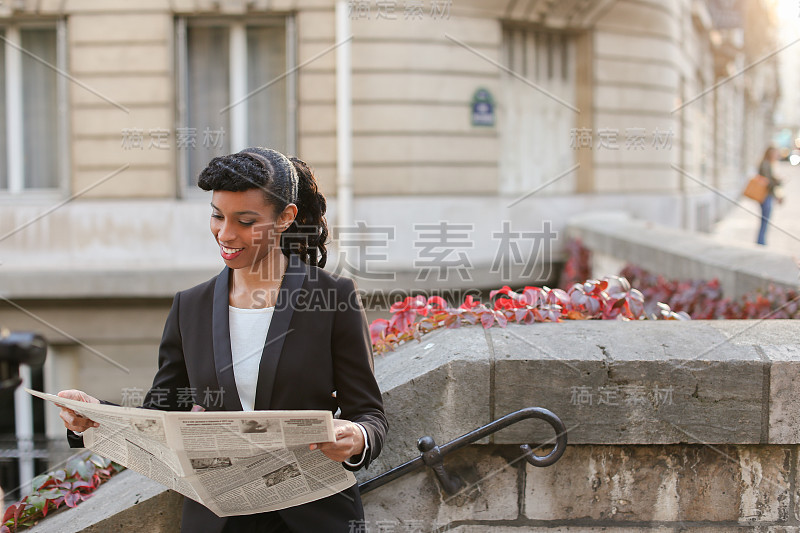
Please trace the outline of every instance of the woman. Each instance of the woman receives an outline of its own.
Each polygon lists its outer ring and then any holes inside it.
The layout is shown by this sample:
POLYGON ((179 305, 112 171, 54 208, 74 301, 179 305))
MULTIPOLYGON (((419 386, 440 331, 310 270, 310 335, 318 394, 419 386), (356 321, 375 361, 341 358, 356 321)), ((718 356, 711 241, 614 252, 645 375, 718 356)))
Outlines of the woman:
MULTIPOLYGON (((226 266, 216 278, 177 294, 167 319, 159 351, 159 368, 143 407, 185 411, 193 407, 185 398, 185 390, 197 391, 193 402, 207 410, 267 410, 318 409, 341 410, 340 419, 334 419, 336 442, 312 444, 311 449, 319 448, 325 455, 352 470, 367 466, 380 452, 387 428, 380 392, 373 374, 371 344, 365 315, 352 280, 325 273, 327 227, 325 219, 326 202, 308 165, 267 148, 250 148, 241 152, 213 159, 199 176, 199 187, 212 192, 210 227, 226 266), (219 391, 219 403, 201 395, 205 390, 219 391)), ((181 530, 187 532, 348 532, 354 522, 364 517, 356 484, 340 493, 313 502, 270 513, 220 518, 194 500, 185 499, 181 530)), ((78 433, 96 424, 65 408, 60 414, 68 430, 78 433)), ((59 396, 91 402, 100 401, 78 390, 60 391, 59 396)), ((71 443, 82 446, 81 438, 71 434, 71 443)))
MULTIPOLYGON (((780 180, 774 175, 772 166, 773 162, 777 160, 778 152, 774 147, 768 147, 759 166, 759 174, 765 177, 769 180, 768 187, 768 193, 765 199, 761 204, 761 211, 762 213, 760 227, 757 239, 757 244, 761 245, 765 245, 765 237, 771 214, 772 204, 775 195, 776 187, 781 184, 780 180)), ((778 197, 778 202, 781 203, 782 199, 778 197)))

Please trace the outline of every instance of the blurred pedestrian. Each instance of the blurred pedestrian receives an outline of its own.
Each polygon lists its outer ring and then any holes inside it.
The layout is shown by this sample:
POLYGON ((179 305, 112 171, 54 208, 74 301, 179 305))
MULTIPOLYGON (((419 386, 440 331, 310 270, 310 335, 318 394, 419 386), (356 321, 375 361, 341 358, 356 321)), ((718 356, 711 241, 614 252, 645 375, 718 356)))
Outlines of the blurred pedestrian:
POLYGON ((761 210, 762 214, 759 231, 756 244, 765 245, 765 240, 766 232, 771 214, 773 201, 777 198, 778 203, 782 203, 782 196, 776 194, 776 190, 782 182, 774 175, 773 166, 773 162, 777 160, 778 156, 778 150, 771 146, 767 148, 760 164, 758 173, 768 179, 768 192, 766 197, 761 204, 761 210))

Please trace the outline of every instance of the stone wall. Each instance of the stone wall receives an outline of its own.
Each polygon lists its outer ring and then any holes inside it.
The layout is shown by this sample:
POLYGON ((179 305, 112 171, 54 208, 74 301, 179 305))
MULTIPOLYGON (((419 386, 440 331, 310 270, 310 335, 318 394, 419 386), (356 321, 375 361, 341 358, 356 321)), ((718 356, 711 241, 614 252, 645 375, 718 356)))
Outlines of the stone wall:
POLYGON ((794 406, 798 394, 800 355, 795 321, 587 322, 498 327, 485 331, 478 328, 438 331, 379 360, 377 366, 393 436, 378 461, 378 471, 417 456, 413 447, 416 437, 430 433, 440 445, 482 424, 520 408, 534 406, 549 408, 565 421, 571 444, 559 462, 543 470, 527 465, 515 444, 542 442, 553 436, 542 422, 522 422, 495 435, 486 446, 474 446, 445 459, 446 466, 469 483, 464 495, 446 497, 430 472, 420 472, 364 495, 369 525, 394 524, 399 529, 422 519, 427 530, 449 526, 453 531, 709 531, 797 531, 799 512, 796 492, 799 428, 794 406))
POLYGON ((563 533, 628 532, 663 532, 798 531, 797 446, 676 444, 672 445, 570 445, 561 460, 552 467, 534 468, 521 459, 520 449, 509 445, 475 446, 447 458, 447 466, 467 481, 467 487, 454 497, 443 493, 431 472, 420 472, 398 480, 365 496, 368 531, 408 531, 417 526, 423 531, 491 532, 554 531, 563 533))
MULTIPOLYGON (((376 360, 376 372, 383 394, 391 431, 382 455, 360 477, 363 481, 417 456, 416 439, 429 434, 441 445, 510 412, 529 406, 546 407, 561 417, 569 431, 570 444, 561 460, 549 468, 534 468, 524 461, 518 445, 546 443, 553 432, 540 421, 524 421, 445 458, 446 468, 466 481, 466 488, 453 497, 443 494, 431 472, 422 469, 364 495, 367 531, 435 531, 483 532, 552 531, 566 532, 691 531, 712 533, 742 530, 800 532, 800 498, 798 476, 800 417, 795 406, 800 393, 800 348, 796 321, 766 321, 624 322, 576 321, 557 324, 512 325, 504 329, 472 327, 437 331, 376 360)), ((99 506, 92 523, 129 518, 133 504, 119 497, 110 482, 90 502, 99 506)), ((141 500, 158 510, 158 524, 170 524, 154 531, 177 531, 177 509, 171 492, 162 489, 141 500)), ((81 531, 89 518, 74 519, 72 530, 57 522, 46 520, 36 531, 81 531)), ((128 471, 125 490, 146 492, 151 482, 128 471)), ((87 503, 62 515, 89 516, 87 503)))
POLYGON ((746 293, 766 289, 771 285, 797 289, 800 281, 797 259, 787 254, 771 251, 750 243, 724 244, 703 234, 662 226, 646 220, 632 217, 627 213, 591 212, 570 218, 567 227, 567 237, 580 239, 583 245, 591 251, 593 276, 600 278, 617 274, 625 263, 630 263, 671 279, 718 279, 725 297, 734 299, 746 293))

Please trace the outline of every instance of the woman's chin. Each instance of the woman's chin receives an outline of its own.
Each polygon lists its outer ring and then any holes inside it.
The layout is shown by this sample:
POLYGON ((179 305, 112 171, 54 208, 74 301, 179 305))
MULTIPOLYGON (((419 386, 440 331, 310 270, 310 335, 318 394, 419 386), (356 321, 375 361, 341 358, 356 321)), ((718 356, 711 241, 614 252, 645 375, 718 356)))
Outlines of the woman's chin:
POLYGON ((232 270, 238 270, 248 268, 252 268, 252 265, 237 259, 238 260, 224 260, 225 264, 232 270))
POLYGON ((244 257, 239 254, 232 258, 226 257, 225 254, 221 254, 222 259, 227 266, 232 269, 239 269, 251 266, 251 262, 250 262, 244 257))
POLYGON ((221 256, 225 264, 232 270, 248 269, 253 273, 261 271, 267 272, 272 270, 272 258, 269 256, 262 256, 242 255, 241 251, 233 258, 228 258, 224 252, 221 256))

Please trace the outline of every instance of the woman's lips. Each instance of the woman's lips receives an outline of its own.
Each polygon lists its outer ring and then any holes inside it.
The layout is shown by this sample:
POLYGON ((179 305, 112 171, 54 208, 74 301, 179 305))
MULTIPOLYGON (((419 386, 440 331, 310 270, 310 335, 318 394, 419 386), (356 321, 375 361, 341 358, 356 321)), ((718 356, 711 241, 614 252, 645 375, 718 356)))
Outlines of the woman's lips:
POLYGON ((229 248, 225 246, 220 245, 221 256, 227 260, 231 260, 237 257, 245 248, 229 248))

